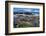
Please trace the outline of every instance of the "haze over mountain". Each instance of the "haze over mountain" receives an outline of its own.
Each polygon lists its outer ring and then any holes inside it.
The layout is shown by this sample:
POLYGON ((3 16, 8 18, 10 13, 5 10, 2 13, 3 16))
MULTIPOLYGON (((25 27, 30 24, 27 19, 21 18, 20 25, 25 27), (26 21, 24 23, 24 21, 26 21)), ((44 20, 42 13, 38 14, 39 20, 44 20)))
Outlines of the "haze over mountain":
POLYGON ((14 15, 15 14, 25 14, 29 15, 33 14, 36 15, 34 16, 39 15, 39 11, 41 11, 37 8, 13 8, 14 15))
POLYGON ((31 13, 31 12, 35 13, 39 13, 39 9, 37 8, 13 8, 13 11, 16 12, 21 12, 19 13, 23 12, 23 13, 27 12, 31 13))

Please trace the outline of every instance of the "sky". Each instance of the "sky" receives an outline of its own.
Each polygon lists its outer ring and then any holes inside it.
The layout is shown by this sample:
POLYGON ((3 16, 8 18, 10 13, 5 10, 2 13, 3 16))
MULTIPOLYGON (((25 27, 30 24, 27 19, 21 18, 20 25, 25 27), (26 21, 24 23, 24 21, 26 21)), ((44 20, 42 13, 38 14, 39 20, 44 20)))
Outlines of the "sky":
POLYGON ((13 8, 13 11, 16 12, 35 12, 39 13, 39 9, 37 8, 13 8))

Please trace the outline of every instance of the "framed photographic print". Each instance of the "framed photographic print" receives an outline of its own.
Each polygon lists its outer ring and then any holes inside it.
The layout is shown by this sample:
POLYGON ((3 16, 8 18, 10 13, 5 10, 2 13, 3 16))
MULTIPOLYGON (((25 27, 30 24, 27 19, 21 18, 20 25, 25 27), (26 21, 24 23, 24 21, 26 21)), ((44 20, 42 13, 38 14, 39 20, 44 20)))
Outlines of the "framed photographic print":
POLYGON ((5 4, 5 34, 8 35, 23 34, 27 34, 34 33, 44 33, 45 31, 45 4, 43 3, 38 2, 40 3, 37 2, 26 2, 22 1, 24 2, 20 1, 22 2, 18 1, 6 1, 5 4))

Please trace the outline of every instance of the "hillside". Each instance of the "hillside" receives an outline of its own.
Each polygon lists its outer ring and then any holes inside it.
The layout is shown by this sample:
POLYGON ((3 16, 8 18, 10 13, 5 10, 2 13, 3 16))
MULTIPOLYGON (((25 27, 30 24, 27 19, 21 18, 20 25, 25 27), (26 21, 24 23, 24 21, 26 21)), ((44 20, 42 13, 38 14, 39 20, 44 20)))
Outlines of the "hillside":
POLYGON ((14 27, 18 27, 16 28, 23 27, 38 27, 39 25, 39 15, 35 16, 37 15, 32 15, 20 14, 15 14, 14 17, 14 27))

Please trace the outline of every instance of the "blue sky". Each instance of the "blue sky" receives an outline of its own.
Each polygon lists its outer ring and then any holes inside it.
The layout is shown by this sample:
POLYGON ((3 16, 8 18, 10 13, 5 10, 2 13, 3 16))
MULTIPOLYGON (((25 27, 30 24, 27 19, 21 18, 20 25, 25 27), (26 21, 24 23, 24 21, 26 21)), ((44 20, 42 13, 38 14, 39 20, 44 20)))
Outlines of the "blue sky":
POLYGON ((41 9, 37 8, 13 8, 13 12, 34 12, 39 13, 39 10, 41 9))

